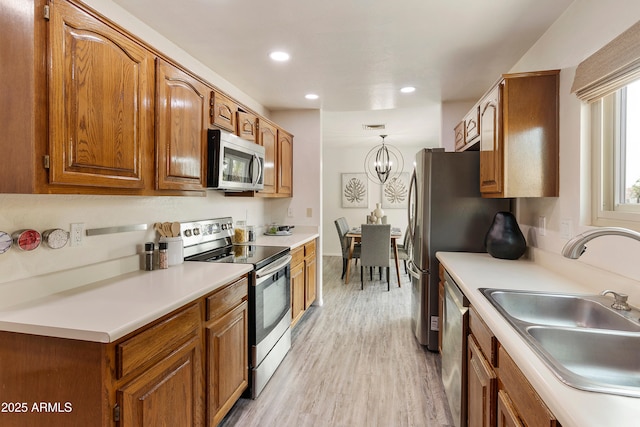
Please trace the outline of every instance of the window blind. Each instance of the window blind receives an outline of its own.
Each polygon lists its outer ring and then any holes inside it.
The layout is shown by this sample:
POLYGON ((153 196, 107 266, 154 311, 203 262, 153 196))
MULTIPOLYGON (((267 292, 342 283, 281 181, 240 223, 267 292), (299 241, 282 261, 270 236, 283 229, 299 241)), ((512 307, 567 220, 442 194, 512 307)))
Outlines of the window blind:
POLYGON ((572 87, 572 93, 576 93, 577 97, 586 102, 593 102, 640 78, 640 21, 639 21, 609 43, 583 61, 578 65, 572 87))

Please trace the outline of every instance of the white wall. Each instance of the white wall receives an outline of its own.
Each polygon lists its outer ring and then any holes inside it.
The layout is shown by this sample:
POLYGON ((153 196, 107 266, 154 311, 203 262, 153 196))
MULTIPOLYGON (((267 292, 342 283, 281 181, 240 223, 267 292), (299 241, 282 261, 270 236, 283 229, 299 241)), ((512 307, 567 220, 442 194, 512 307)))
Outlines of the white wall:
MULTIPOLYGON (((560 235, 560 220, 569 220, 572 224, 572 235, 588 229, 590 215, 588 211, 590 186, 589 142, 581 129, 582 104, 570 90, 576 67, 581 61, 617 36, 640 19, 640 3, 636 0, 576 0, 558 20, 514 66, 511 72, 561 68, 560 92, 560 197, 545 199, 519 199, 518 204, 518 218, 530 245, 550 253, 559 254, 567 239, 560 235), (547 233, 543 237, 532 227, 537 227, 539 215, 547 217, 547 233)), ((640 279, 640 270, 636 267, 640 247, 638 242, 620 237, 604 237, 592 241, 588 246, 588 250, 579 260, 569 262, 589 264, 636 280, 640 279)), ((602 288, 616 285, 611 283, 605 283, 602 288)))
MULTIPOLYGON (((323 150, 323 166, 322 170, 324 218, 322 223, 323 229, 323 249, 325 255, 341 256, 340 244, 334 223, 335 219, 344 216, 351 227, 366 223, 366 216, 375 208, 376 204, 381 202, 381 185, 368 181, 368 187, 369 199, 367 208, 341 208, 341 173, 364 173, 364 160, 371 147, 356 148, 356 147, 343 148, 331 146, 325 146, 323 150)), ((407 213, 405 209, 384 209, 389 223, 404 230, 407 225, 407 213)), ((423 147, 413 147, 397 146, 404 158, 404 172, 412 172, 415 154, 423 147)))

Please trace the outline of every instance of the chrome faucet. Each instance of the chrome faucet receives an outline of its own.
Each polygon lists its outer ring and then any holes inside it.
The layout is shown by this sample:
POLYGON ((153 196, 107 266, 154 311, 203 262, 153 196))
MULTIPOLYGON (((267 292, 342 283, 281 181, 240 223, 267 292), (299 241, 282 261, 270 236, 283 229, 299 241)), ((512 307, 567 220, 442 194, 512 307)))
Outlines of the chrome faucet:
POLYGON ((579 234, 575 236, 566 243, 562 250, 562 256, 572 259, 577 259, 586 251, 586 243, 595 238, 607 235, 628 237, 640 241, 640 233, 635 231, 619 227, 602 227, 579 234))

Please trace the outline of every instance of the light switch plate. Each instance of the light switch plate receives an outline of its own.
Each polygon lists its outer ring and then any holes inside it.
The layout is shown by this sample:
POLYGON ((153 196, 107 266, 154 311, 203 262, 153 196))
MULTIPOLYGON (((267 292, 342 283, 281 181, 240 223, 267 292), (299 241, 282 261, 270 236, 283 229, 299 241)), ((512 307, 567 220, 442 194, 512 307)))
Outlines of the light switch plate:
POLYGON ((560 237, 562 238, 569 239, 571 238, 573 233, 572 228, 572 220, 566 218, 561 220, 560 225, 560 237))

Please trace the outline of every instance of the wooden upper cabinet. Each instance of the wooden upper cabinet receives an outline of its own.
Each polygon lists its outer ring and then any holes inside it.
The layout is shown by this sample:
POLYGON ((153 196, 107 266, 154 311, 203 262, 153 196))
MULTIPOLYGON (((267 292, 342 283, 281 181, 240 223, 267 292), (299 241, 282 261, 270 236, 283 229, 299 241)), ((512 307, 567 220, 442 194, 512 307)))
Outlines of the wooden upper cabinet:
POLYGON ((557 197, 559 193, 559 70, 546 71, 503 75, 502 79, 494 86, 480 102, 480 189, 483 197, 499 197, 503 198, 526 197, 557 197))
POLYGON ((293 192, 293 136, 282 129, 278 129, 278 175, 277 194, 284 196, 292 196, 293 192))
POLYGON ((502 134, 502 126, 499 106, 501 101, 502 85, 498 85, 483 98, 480 107, 480 124, 481 128, 480 147, 480 189, 482 193, 489 193, 500 194, 502 191, 502 167, 503 157, 502 134))
POLYGON ((466 145, 475 143, 480 134, 479 111, 479 106, 477 105, 464 117, 465 127, 465 143, 466 145))
POLYGON ((210 88, 176 67, 158 58, 156 78, 157 83, 156 98, 156 126, 157 188, 169 190, 203 190, 205 186, 205 172, 207 133, 209 109, 209 98, 210 88))
POLYGON ((60 0, 51 7, 50 28, 50 65, 49 69, 50 165, 49 182, 52 184, 137 189, 152 185, 145 180, 151 180, 149 164, 153 165, 153 93, 154 55, 138 43, 68 2, 60 0))
POLYGON ((276 187, 277 183, 276 179, 277 149, 277 128, 273 125, 263 120, 259 120, 258 143, 265 148, 264 179, 264 188, 260 193, 267 194, 275 194, 277 189, 276 187))
POLYGON ((465 144, 465 124, 464 120, 460 122, 459 122, 454 129, 455 140, 454 145, 455 151, 462 151, 465 144))
POLYGON ((216 91, 211 93, 210 103, 211 109, 211 124, 228 131, 234 133, 236 132, 236 125, 238 106, 236 103, 222 93, 216 91))
POLYGON ((257 133, 258 119, 256 115, 242 111, 237 111, 237 129, 236 134, 242 138, 253 142, 257 142, 257 133))

